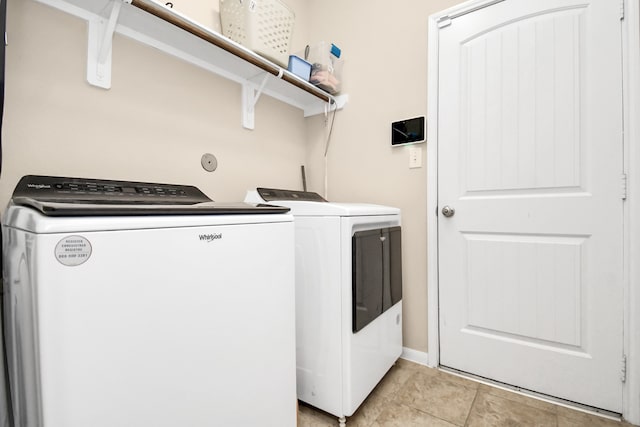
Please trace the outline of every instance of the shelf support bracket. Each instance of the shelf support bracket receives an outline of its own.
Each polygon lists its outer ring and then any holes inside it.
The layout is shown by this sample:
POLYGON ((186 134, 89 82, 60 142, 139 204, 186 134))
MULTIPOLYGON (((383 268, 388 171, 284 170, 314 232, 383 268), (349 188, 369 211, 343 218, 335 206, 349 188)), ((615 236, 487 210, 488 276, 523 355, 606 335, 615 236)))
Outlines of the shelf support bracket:
POLYGON ((115 29, 123 2, 130 4, 132 0, 113 0, 110 15, 108 20, 99 16, 90 20, 89 21, 88 54, 87 73, 87 81, 92 85, 107 89, 111 87, 112 46, 115 29))
MULTIPOLYGON (((262 94, 270 75, 266 72, 259 87, 255 90, 255 85, 247 81, 242 84, 242 111, 243 115, 242 120, 242 124, 244 128, 252 130, 255 128, 255 106, 261 95, 262 94)), ((283 73, 281 69, 281 76, 283 73)))

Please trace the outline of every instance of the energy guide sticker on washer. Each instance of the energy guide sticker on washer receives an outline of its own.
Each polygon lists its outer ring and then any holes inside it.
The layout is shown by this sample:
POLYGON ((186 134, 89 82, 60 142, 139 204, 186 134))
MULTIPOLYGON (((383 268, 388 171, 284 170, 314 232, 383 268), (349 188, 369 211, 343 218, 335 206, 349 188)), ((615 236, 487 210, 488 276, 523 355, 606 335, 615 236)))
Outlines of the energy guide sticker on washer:
POLYGON ((69 236, 64 238, 58 242, 55 248, 55 257, 60 263, 66 266, 78 266, 88 260, 91 255, 92 249, 90 242, 85 238, 81 236, 77 236, 69 236))

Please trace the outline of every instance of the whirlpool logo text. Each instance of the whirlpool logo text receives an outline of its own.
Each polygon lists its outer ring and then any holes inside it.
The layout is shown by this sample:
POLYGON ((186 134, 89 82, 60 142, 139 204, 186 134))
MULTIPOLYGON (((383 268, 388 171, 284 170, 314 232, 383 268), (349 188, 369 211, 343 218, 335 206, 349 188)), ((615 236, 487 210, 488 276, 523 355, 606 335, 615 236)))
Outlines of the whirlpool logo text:
POLYGON ((27 186, 28 188, 39 189, 37 190, 44 189, 50 189, 51 187, 50 185, 46 184, 40 184, 28 183, 27 186))
POLYGON ((219 240, 222 239, 222 233, 214 233, 210 234, 200 234, 198 238, 202 241, 211 242, 215 240, 219 240))

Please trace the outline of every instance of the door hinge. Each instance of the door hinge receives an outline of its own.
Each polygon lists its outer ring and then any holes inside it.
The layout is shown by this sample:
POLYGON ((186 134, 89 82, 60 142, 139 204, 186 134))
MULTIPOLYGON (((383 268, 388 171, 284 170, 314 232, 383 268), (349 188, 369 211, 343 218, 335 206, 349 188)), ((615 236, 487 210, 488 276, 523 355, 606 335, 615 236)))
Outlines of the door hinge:
POLYGON ((627 196, 627 175, 626 173, 622 173, 621 176, 621 196, 622 200, 626 200, 627 196))
POLYGON ((625 14, 625 0, 620 0, 620 20, 624 20, 625 14))
POLYGON ((452 20, 451 19, 448 15, 440 17, 437 21, 437 24, 438 28, 443 28, 448 26, 451 25, 452 20))
POLYGON ((627 370, 627 359, 626 355, 623 355, 621 362, 621 368, 620 377, 622 383, 626 382, 627 370))

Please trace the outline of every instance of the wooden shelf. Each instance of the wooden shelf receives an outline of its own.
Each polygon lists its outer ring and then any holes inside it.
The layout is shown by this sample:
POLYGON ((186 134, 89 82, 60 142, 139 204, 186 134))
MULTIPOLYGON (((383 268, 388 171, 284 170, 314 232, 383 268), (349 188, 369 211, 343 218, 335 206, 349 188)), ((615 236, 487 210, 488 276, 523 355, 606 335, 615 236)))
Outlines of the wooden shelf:
POLYGON ((153 0, 37 0, 43 3, 86 20, 89 28, 87 79, 90 84, 107 89, 111 87, 111 61, 112 39, 115 32, 153 47, 242 85, 243 126, 253 130, 253 107, 262 93, 303 110, 305 117, 323 113, 329 109, 342 108, 348 99, 346 95, 334 97, 292 74, 278 65, 258 55, 216 32, 153 0))

